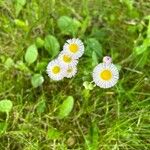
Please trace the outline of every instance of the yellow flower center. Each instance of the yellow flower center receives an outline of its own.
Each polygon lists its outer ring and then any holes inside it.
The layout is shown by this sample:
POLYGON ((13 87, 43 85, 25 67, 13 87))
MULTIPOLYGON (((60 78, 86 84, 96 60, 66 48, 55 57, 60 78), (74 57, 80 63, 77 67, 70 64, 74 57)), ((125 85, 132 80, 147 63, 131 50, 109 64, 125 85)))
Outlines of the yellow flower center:
POLYGON ((103 70, 100 74, 100 78, 102 78, 103 80, 107 80, 106 81, 111 79, 112 78, 112 74, 110 70, 103 70))
POLYGON ((74 53, 76 53, 79 49, 78 45, 74 43, 72 44, 70 44, 69 47, 70 51, 74 53))
POLYGON ((63 58, 64 62, 69 63, 72 61, 72 58, 66 55, 64 55, 63 58))
POLYGON ((52 70, 52 71, 54 74, 58 74, 60 71, 61 70, 59 66, 54 66, 52 70))

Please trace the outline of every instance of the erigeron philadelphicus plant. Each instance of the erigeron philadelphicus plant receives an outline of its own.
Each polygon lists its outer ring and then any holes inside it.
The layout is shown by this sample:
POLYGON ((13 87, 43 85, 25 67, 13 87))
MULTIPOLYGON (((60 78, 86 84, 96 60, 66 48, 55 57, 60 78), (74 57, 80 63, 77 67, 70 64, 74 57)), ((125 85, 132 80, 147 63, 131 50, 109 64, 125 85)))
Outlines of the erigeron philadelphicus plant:
POLYGON ((104 89, 108 88, 113 87, 117 82, 119 78, 119 72, 117 68, 112 62, 112 61, 111 57, 107 56, 103 57, 103 63, 98 64, 93 70, 92 74, 93 80, 92 82, 85 81, 83 84, 84 87, 89 90, 92 90, 96 85, 100 87, 101 88, 106 88, 104 89), (95 83, 95 85, 92 84, 95 83))
POLYGON ((117 82, 119 78, 119 72, 117 68, 112 62, 112 61, 111 57, 107 56, 106 55, 103 59, 103 63, 98 64, 94 69, 93 72, 93 80, 97 86, 101 87, 102 88, 109 88, 115 85, 117 82))
MULTIPOLYGON (((53 80, 54 80, 58 81, 63 79, 64 77, 69 78, 71 78, 75 76, 77 72, 77 65, 80 57, 83 55, 84 51, 84 46, 80 39, 70 39, 64 44, 63 49, 63 51, 61 51, 57 58, 58 59, 53 60, 48 64, 47 69, 48 76, 53 80)), ((94 82, 96 87, 96 85, 102 88, 109 88, 115 85, 117 82, 119 78, 119 72, 117 68, 112 62, 112 61, 111 57, 107 56, 106 55, 103 59, 103 63, 98 64, 94 69, 92 74, 93 78, 93 80, 89 85, 91 90, 91 83, 94 82)), ((85 86, 86 88, 86 84, 82 84, 85 86)))
POLYGON ((65 77, 67 78, 71 78, 75 76, 77 72, 77 65, 80 57, 83 55, 84 51, 84 46, 81 40, 73 38, 74 39, 71 39, 67 40, 63 47, 63 49, 60 53, 57 58, 49 62, 47 68, 47 73, 49 77, 53 80, 57 81, 61 80, 65 77))

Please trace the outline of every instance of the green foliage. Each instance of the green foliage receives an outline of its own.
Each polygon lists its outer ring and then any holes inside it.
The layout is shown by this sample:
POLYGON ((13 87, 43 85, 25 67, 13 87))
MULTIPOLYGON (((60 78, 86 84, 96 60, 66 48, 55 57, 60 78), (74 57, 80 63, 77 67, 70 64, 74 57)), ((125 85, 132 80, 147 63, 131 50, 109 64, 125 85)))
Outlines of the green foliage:
POLYGON ((24 62, 19 60, 19 61, 16 62, 15 67, 15 68, 20 70, 21 71, 25 73, 29 73, 30 75, 31 71, 30 70, 24 62))
POLYGON ((134 54, 138 59, 137 58, 138 63, 137 61, 137 66, 142 67, 145 65, 148 59, 148 57, 150 50, 150 19, 148 16, 146 19, 148 22, 147 29, 144 33, 140 33, 142 34, 138 37, 136 44, 138 44, 134 47, 133 52, 134 50, 134 54), (142 54, 142 58, 141 56, 142 54))
POLYGON ((18 19, 15 19, 14 21, 17 27, 19 27, 25 30, 26 32, 28 29, 28 23, 18 19))
POLYGON ((46 105, 45 100, 42 100, 37 104, 36 109, 38 114, 40 114, 44 112, 46 107, 46 105))
POLYGON ((47 50, 50 55, 50 56, 54 57, 59 53, 60 47, 59 43, 56 37, 55 37, 51 35, 47 35, 45 38, 44 45, 45 49, 47 50))
POLYGON ((32 86, 35 88, 37 88, 37 87, 42 85, 44 81, 44 79, 42 75, 40 74, 34 74, 31 79, 32 86))
POLYGON ((36 40, 36 45, 39 49, 40 48, 44 46, 44 40, 39 37, 37 37, 36 40))
POLYGON ((98 42, 99 41, 94 38, 89 38, 89 40, 88 38, 86 42, 87 44, 85 54, 90 57, 91 57, 91 56, 93 53, 94 51, 95 53, 98 57, 102 57, 102 47, 100 43, 98 42))
POLYGON ((150 53, 150 25, 149 4, 148 0, 143 1, 129 0, 83 0, 79 1, 63 0, 34 0, 30 1, 24 0, 0 0, 0 95, 1 99, 0 104, 0 150, 8 149, 17 150, 69 150, 131 150, 150 150, 150 144, 149 135, 150 97, 149 87, 150 79, 150 61, 149 57, 150 53), (75 78, 69 79, 64 79, 58 82, 50 80, 46 73, 46 67, 49 61, 56 58, 59 53, 62 49, 65 41, 71 38, 78 38, 83 41, 85 48, 85 52, 78 64, 78 72, 75 78), (113 58, 113 63, 118 67, 120 79, 115 87, 108 89, 102 89, 96 86, 92 81, 92 72, 94 67, 101 62, 104 55, 109 55, 113 58))
POLYGON ((37 63, 37 66, 36 64, 35 70, 43 72, 42 71, 44 72, 47 65, 47 61, 42 60, 41 62, 37 63))
POLYGON ((0 135, 6 131, 7 127, 7 123, 5 122, 0 122, 0 135))
POLYGON ((85 89, 89 90, 93 90, 94 86, 91 82, 85 81, 83 84, 83 85, 85 88, 85 89))
POLYGON ((36 45, 32 44, 34 45, 29 46, 25 54, 25 61, 29 64, 31 64, 37 60, 38 55, 38 51, 36 45))
POLYGON ((58 117, 62 119, 63 118, 67 117, 69 115, 73 108, 74 104, 74 98, 72 96, 68 96, 59 107, 59 110, 58 117))
POLYGON ((47 132, 48 139, 52 139, 52 140, 60 138, 61 133, 56 129, 51 127, 51 128, 48 129, 48 134, 47 132))
POLYGON ((81 24, 78 20, 70 18, 71 17, 65 16, 61 16, 58 20, 57 22, 58 26, 62 33, 62 34, 71 35, 75 35, 77 33, 78 29, 81 25, 81 24))
POLYGON ((2 112, 9 113, 11 110, 13 105, 11 101, 6 99, 2 100, 0 102, 0 112, 2 112))
POLYGON ((99 141, 99 130, 96 124, 97 123, 92 123, 92 124, 89 129, 88 134, 86 137, 86 145, 88 150, 98 150, 99 148, 98 149, 99 141))
POLYGON ((14 62, 12 58, 7 58, 5 62, 5 67, 9 69, 14 65, 14 62))
POLYGON ((14 0, 14 3, 16 16, 18 16, 23 7, 26 3, 26 0, 14 0))

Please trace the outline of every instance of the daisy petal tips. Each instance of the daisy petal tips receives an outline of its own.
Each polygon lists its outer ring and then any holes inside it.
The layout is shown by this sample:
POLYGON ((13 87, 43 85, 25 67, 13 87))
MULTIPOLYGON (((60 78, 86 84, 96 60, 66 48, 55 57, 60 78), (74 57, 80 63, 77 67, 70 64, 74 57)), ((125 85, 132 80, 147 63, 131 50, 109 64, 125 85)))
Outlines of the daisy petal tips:
POLYGON ((78 39, 73 38, 73 39, 66 40, 68 41, 64 44, 63 49, 64 52, 70 54, 73 58, 77 59, 81 57, 83 55, 84 51, 84 46, 82 42, 82 41, 77 38, 78 39))
POLYGON ((97 86, 101 87, 102 88, 109 88, 115 85, 117 82, 119 78, 119 72, 116 66, 110 62, 112 61, 110 57, 108 56, 107 56, 103 58, 103 63, 98 64, 94 69, 93 72, 93 80, 97 86))

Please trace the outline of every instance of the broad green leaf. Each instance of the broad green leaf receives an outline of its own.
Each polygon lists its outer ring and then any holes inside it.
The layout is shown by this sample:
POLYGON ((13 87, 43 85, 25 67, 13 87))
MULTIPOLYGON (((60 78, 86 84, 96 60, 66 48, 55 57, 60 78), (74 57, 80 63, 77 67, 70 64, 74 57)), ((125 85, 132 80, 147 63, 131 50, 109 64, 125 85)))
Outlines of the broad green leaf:
POLYGON ((36 40, 36 45, 39 49, 40 48, 44 46, 44 40, 39 37, 37 37, 36 40))
POLYGON ((98 150, 99 138, 99 130, 96 124, 97 123, 92 123, 92 124, 89 129, 88 135, 86 137, 86 146, 88 150, 98 150))
POLYGON ((85 88, 85 89, 89 90, 93 90, 94 86, 91 82, 85 81, 83 84, 83 85, 85 88))
POLYGON ((14 62, 12 58, 7 58, 5 62, 5 67, 7 68, 11 68, 14 64, 14 62))
POLYGON ((7 127, 7 123, 5 122, 0 122, 0 135, 4 132, 6 131, 7 127))
POLYGON ((89 26, 91 21, 91 17, 87 16, 82 22, 81 27, 81 34, 83 35, 86 31, 88 27, 89 26))
POLYGON ((44 112, 46 108, 46 105, 45 100, 43 100, 39 102, 36 107, 37 113, 40 114, 44 112))
POLYGON ((72 24, 72 18, 71 18, 67 16, 63 16, 59 18, 57 22, 59 29, 60 27, 61 32, 68 33, 72 31, 70 31, 72 24))
POLYGON ((71 17, 65 16, 61 16, 58 20, 57 22, 58 26, 62 33, 68 35, 66 34, 70 35, 69 34, 73 35, 77 33, 78 29, 81 25, 81 24, 78 20, 70 18, 71 17))
POLYGON ((4 55, 0 55, 0 60, 3 64, 6 60, 4 59, 6 59, 4 55))
POLYGON ((60 118, 64 118, 68 116, 72 110, 73 108, 74 102, 74 98, 72 96, 68 96, 60 106, 59 109, 58 117, 60 118))
POLYGON ((100 41, 100 42, 104 42, 106 40, 107 36, 105 29, 106 28, 100 28, 100 29, 96 27, 93 27, 92 30, 91 36, 100 41))
POLYGON ((15 63, 15 68, 19 69, 21 71, 25 72, 26 74, 29 73, 30 75, 31 72, 29 68, 27 67, 25 63, 21 61, 17 61, 16 65, 15 63))
POLYGON ((45 96, 43 95, 38 98, 38 102, 36 106, 36 110, 38 114, 40 114, 44 112, 46 108, 45 96))
POLYGON ((54 139, 58 139, 60 137, 61 133, 62 132, 60 132, 56 129, 51 127, 51 128, 48 129, 48 133, 47 134, 48 138, 54 140, 54 139))
POLYGON ((25 54, 25 59, 28 64, 31 64, 36 61, 36 60, 38 56, 38 51, 36 45, 32 44, 34 45, 29 46, 25 54))
POLYGON ((147 28, 147 38, 150 39, 150 14, 148 17, 147 15, 149 22, 147 28))
POLYGON ((38 63, 37 64, 35 68, 35 70, 40 71, 42 72, 43 70, 44 72, 47 65, 47 61, 43 61, 45 60, 42 61, 38 63))
POLYGON ((21 20, 17 19, 14 20, 14 21, 16 25, 17 26, 25 30, 29 29, 28 28, 28 22, 25 22, 21 20))
POLYGON ((73 35, 76 35, 77 31, 78 33, 78 28, 81 27, 81 24, 78 20, 74 19, 73 18, 72 26, 72 30, 71 28, 73 35))
POLYGON ((120 0, 120 2, 125 4, 128 8, 130 10, 134 9, 133 8, 133 6, 134 0, 120 0))
POLYGON ((11 101, 6 99, 2 100, 0 102, 0 111, 2 112, 9 113, 11 110, 13 105, 11 101))
POLYGON ((135 49, 134 50, 136 55, 139 55, 143 53, 149 49, 150 43, 150 39, 144 39, 143 44, 139 46, 135 47, 135 49))
POLYGON ((14 4, 15 8, 16 16, 18 16, 23 7, 26 3, 26 0, 14 0, 14 4))
POLYGON ((60 46, 58 40, 56 39, 57 38, 51 35, 47 35, 45 38, 44 45, 45 48, 52 57, 55 57, 59 52, 60 46))
POLYGON ((98 63, 98 57, 95 51, 93 51, 92 54, 92 66, 96 66, 98 63))
POLYGON ((86 80, 83 84, 83 86, 86 88, 84 89, 88 89, 89 82, 87 81, 86 80))
POLYGON ((35 88, 39 86, 41 86, 44 81, 44 79, 42 75, 40 74, 34 74, 31 79, 32 86, 35 88))
POLYGON ((85 52, 86 55, 91 57, 93 52, 94 51, 98 57, 102 57, 102 47, 100 43, 94 38, 90 38, 86 41, 87 45, 85 52))

